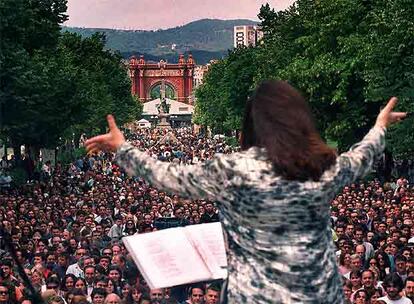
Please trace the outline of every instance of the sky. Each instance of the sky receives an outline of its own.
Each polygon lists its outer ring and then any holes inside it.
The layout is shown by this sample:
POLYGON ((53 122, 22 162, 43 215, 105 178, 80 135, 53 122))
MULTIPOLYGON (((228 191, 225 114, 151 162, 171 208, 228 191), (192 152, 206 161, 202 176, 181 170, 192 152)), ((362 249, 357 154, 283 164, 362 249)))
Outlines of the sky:
POLYGON ((226 19, 246 19, 257 20, 257 16, 260 6, 267 2, 278 11, 286 8, 295 1, 293 0, 180 0, 68 0, 68 10, 69 20, 64 24, 68 26, 103 28, 132 29, 150 30, 164 29, 183 25, 193 21, 205 18, 226 19))

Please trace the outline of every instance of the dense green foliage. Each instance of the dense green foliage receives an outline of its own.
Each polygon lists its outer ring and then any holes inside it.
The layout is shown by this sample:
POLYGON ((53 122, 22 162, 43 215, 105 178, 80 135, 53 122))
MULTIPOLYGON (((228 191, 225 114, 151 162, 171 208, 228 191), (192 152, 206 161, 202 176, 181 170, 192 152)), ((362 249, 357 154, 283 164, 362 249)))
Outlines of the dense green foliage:
POLYGON ((66 20, 66 0, 0 0, 0 119, 0 137, 7 139, 10 146, 16 147, 25 145, 36 150, 55 147, 66 139, 78 138, 81 133, 92 134, 105 129, 105 115, 113 112, 121 123, 125 122, 137 117, 140 112, 140 107, 130 94, 130 83, 126 68, 122 63, 121 56, 104 49, 105 39, 103 35, 97 34, 85 39, 79 35, 66 33, 61 35, 60 24, 66 20))
POLYGON ((80 101, 79 105, 72 109, 76 111, 75 116, 75 121, 68 130, 78 136, 82 133, 91 134, 95 134, 105 130, 106 124, 105 115, 109 113, 113 113, 120 124, 138 118, 143 106, 133 98, 130 92, 131 84, 125 66, 121 63, 121 59, 120 55, 104 50, 105 38, 103 35, 98 33, 88 38, 81 38, 81 36, 76 34, 64 33, 61 37, 59 49, 64 54, 69 65, 75 67, 74 71, 76 78, 76 87, 74 101, 80 101))
POLYGON ((162 59, 172 62, 177 62, 179 53, 186 53, 191 52, 198 64, 203 64, 207 63, 212 59, 220 58, 226 54, 228 49, 233 48, 233 29, 235 25, 245 24, 248 25, 257 23, 249 20, 220 20, 202 19, 182 26, 164 30, 150 31, 103 29, 79 28, 64 28, 64 30, 80 34, 84 37, 88 37, 97 32, 104 33, 107 38, 107 47, 113 50, 119 51, 126 59, 133 55, 144 54, 147 59, 158 61, 162 59), (174 43, 176 50, 171 50, 174 43))
MULTIPOLYGON (((400 100, 399 109, 406 111, 413 111, 414 81, 414 25, 412 17, 414 13, 414 0, 369 1, 347 0, 297 0, 294 5, 283 11, 276 12, 267 5, 262 7, 259 15, 265 36, 263 42, 259 47, 236 50, 227 58, 218 62, 208 73, 205 84, 197 91, 196 120, 219 130, 239 129, 242 110, 246 98, 260 81, 267 79, 280 79, 287 80, 304 94, 310 102, 322 133, 325 137, 337 142, 340 150, 346 149, 369 130, 381 106, 393 95, 398 96, 400 100), (220 114, 209 111, 209 104, 220 110, 220 114), (246 57, 251 61, 250 65, 246 64, 246 57), (237 102, 232 98, 242 98, 237 102), (228 124, 230 120, 236 124, 228 124)), ((413 152, 414 126, 412 120, 408 119, 390 130, 390 147, 396 154, 409 154, 413 152)))
POLYGON ((210 126, 216 134, 231 131, 239 128, 244 108, 244 103, 253 87, 254 78, 256 69, 255 60, 256 62, 256 52, 254 48, 239 48, 230 52, 227 58, 212 65, 204 80, 204 84, 196 92, 197 102, 195 107, 194 122, 198 124, 210 126))

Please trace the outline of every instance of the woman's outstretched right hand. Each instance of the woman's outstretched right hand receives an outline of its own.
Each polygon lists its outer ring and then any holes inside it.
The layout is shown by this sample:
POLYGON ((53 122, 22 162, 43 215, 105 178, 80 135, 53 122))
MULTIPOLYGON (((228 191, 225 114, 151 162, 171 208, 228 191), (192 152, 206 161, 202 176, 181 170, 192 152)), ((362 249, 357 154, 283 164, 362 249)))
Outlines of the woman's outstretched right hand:
POLYGON ((108 115, 107 118, 109 128, 109 132, 107 134, 99 135, 89 139, 85 142, 85 146, 88 153, 92 153, 101 150, 114 152, 126 141, 123 134, 116 125, 114 117, 112 115, 108 115))
POLYGON ((404 112, 393 112, 393 108, 394 108, 398 100, 396 97, 392 97, 388 102, 386 106, 382 109, 378 116, 376 121, 375 126, 388 128, 387 127, 392 124, 400 121, 406 117, 408 113, 404 112))

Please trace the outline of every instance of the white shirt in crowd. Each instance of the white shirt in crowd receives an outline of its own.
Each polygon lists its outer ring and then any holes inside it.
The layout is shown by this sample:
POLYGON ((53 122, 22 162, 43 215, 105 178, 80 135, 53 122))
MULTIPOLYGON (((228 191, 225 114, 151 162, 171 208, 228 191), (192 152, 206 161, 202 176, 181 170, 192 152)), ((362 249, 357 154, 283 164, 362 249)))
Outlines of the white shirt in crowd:
POLYGON ((75 263, 70 265, 69 265, 67 269, 66 274, 72 274, 76 276, 76 277, 80 277, 84 278, 84 273, 83 271, 78 264, 79 263, 75 263))
POLYGON ((412 301, 406 297, 404 296, 397 300, 392 300, 387 296, 383 296, 385 297, 378 298, 378 300, 381 300, 388 304, 412 304, 412 301))

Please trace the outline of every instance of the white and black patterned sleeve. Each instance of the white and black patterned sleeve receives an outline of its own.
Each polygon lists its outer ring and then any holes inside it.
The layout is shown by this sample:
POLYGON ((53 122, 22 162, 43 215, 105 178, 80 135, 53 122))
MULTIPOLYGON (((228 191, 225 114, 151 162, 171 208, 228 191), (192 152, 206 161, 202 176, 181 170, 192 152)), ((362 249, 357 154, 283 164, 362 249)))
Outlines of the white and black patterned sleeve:
POLYGON ((341 187, 351 183, 358 179, 363 177, 370 172, 374 163, 380 156, 383 152, 385 148, 385 138, 386 128, 374 127, 369 132, 360 142, 352 146, 350 150, 340 155, 338 159, 339 169, 339 173, 336 179, 336 186, 341 187))
POLYGON ((168 192, 176 193, 185 197, 190 197, 194 199, 215 199, 218 194, 223 191, 226 184, 228 184, 228 173, 231 172, 231 163, 229 155, 217 155, 210 160, 196 165, 183 165, 159 161, 154 159, 145 153, 140 151, 128 143, 124 143, 118 150, 116 156, 117 163, 131 176, 139 176, 143 178, 153 185, 168 192))

